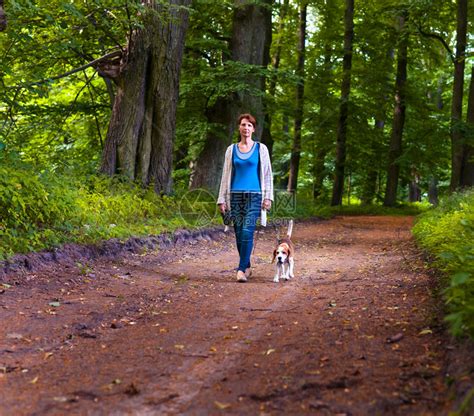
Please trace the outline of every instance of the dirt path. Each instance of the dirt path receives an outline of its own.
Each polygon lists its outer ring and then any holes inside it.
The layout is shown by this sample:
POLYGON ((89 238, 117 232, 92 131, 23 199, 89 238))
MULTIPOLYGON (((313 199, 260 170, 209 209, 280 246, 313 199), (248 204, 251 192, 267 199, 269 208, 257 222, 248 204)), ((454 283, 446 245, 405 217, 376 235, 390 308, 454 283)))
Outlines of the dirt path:
POLYGON ((411 217, 340 217, 329 221, 296 224, 293 239, 297 247, 296 278, 289 282, 272 283, 274 268, 269 264, 275 240, 272 230, 259 234, 254 259, 254 275, 248 284, 234 283, 235 254, 232 234, 219 241, 197 243, 145 255, 129 255, 115 262, 103 261, 71 268, 56 267, 45 274, 32 274, 10 280, 0 296, 0 415, 126 414, 147 415, 286 415, 291 414, 338 415, 445 415, 447 407, 444 373, 446 341, 437 321, 431 282, 413 250, 410 233, 411 217))

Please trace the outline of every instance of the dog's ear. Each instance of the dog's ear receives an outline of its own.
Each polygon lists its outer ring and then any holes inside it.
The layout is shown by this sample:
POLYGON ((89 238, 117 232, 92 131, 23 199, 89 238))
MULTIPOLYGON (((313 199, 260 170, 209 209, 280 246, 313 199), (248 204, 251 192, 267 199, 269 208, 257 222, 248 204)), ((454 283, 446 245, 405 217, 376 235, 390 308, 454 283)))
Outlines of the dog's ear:
POLYGON ((277 249, 274 249, 273 254, 272 264, 273 262, 274 264, 276 257, 277 253, 277 249))

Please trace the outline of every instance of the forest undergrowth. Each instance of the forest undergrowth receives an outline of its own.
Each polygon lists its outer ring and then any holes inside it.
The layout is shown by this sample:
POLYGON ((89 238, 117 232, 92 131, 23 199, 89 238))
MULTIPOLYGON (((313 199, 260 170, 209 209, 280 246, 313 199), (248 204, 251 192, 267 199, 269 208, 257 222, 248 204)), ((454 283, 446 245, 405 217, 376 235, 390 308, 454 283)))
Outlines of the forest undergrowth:
POLYGON ((454 335, 468 335, 474 338, 474 192, 470 191, 454 194, 450 197, 443 200, 439 206, 420 215, 413 229, 414 234, 418 242, 434 259, 432 265, 443 272, 443 278, 442 287, 444 287, 443 296, 447 306, 448 314, 446 318, 454 335))

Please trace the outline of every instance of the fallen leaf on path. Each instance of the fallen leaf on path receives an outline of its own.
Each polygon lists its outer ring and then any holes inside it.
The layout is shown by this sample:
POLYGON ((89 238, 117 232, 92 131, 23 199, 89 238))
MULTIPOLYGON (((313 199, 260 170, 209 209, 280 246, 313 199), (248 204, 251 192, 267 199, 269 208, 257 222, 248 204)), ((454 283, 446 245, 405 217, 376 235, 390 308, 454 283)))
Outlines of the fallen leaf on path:
POLYGON ((275 352, 277 350, 273 349, 268 349, 265 354, 268 355, 275 352))
POLYGON ((319 370, 308 370, 304 373, 310 375, 320 375, 321 373, 321 371, 319 370))
POLYGON ((65 403, 69 401, 69 398, 65 396, 56 396, 58 397, 54 397, 53 400, 60 403, 65 403))
POLYGON ((45 352, 44 359, 45 360, 46 360, 52 356, 54 354, 51 352, 47 352, 46 354, 45 352))
POLYGON ((223 403, 218 401, 214 401, 215 406, 219 409, 222 410, 224 410, 230 407, 231 405, 227 403, 223 403))
POLYGON ((56 301, 52 301, 54 302, 50 302, 49 305, 50 306, 54 307, 58 307, 60 306, 60 302, 56 301))
POLYGON ((434 332, 430 329, 428 328, 426 329, 422 329, 424 330, 420 331, 418 335, 424 335, 431 334, 434 332))
POLYGON ((36 377, 32 380, 29 382, 32 384, 36 384, 39 379, 38 375, 37 377, 36 377))
POLYGON ((185 346, 180 344, 178 344, 174 345, 175 348, 181 350, 182 350, 186 347, 185 346))

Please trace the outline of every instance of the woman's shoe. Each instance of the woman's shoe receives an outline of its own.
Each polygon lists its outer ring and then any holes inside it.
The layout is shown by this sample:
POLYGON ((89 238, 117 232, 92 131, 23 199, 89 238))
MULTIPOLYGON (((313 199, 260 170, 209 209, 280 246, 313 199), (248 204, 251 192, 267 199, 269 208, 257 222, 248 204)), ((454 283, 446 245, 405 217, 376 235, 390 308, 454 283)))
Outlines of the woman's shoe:
POLYGON ((247 282, 247 278, 245 274, 245 273, 240 270, 238 271, 237 272, 237 281, 240 282, 247 282))
POLYGON ((245 276, 247 279, 251 277, 252 275, 252 270, 250 267, 246 269, 245 272, 245 276))

